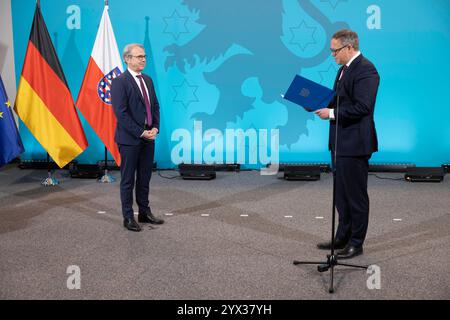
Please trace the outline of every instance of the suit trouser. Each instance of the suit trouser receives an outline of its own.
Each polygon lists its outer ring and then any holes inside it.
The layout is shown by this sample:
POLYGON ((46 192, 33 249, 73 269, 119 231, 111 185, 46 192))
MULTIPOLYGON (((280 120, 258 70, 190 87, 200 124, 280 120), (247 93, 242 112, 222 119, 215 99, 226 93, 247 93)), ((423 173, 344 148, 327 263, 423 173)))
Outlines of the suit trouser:
POLYGON ((369 199, 367 190, 368 170, 369 167, 368 162, 370 156, 352 157, 344 157, 338 156, 336 160, 336 206, 339 216, 338 228, 336 232, 336 239, 341 240, 355 246, 361 246, 365 239, 368 227, 369 217, 369 199))
POLYGON ((120 169, 121 173, 120 192, 122 207, 122 213, 124 218, 131 218, 134 216, 133 205, 133 191, 136 181, 136 201, 138 205, 139 214, 146 214, 151 212, 149 205, 149 186, 152 173, 155 143, 154 141, 147 141, 143 140, 137 145, 119 145, 119 150, 121 157, 121 164, 120 169))

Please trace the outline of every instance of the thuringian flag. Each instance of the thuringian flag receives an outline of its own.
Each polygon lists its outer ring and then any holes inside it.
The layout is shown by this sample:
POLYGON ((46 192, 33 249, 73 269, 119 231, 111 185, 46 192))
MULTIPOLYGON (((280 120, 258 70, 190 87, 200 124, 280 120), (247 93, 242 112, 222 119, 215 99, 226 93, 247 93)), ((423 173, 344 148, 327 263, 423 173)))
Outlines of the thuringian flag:
POLYGON ((27 49, 15 104, 15 111, 31 132, 60 168, 63 167, 85 150, 88 144, 63 72, 43 18, 38 0, 36 7, 27 49))
POLYGON ((105 6, 96 38, 92 52, 76 104, 79 109, 94 130, 110 152, 118 165, 120 165, 120 154, 117 145, 114 140, 114 137, 117 121, 112 107, 110 89, 112 80, 123 72, 123 68, 121 59, 108 13, 108 6, 105 6))
POLYGON ((11 104, 7 97, 6 91, 4 87, 3 82, 0 75, 0 167, 14 159, 24 152, 24 148, 18 131, 11 107, 11 104))

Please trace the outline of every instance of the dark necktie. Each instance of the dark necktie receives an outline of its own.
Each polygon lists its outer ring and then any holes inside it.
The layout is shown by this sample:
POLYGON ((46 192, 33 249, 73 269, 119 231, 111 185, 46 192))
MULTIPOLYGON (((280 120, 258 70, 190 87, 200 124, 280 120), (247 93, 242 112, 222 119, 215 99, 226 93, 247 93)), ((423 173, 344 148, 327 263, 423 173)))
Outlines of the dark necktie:
POLYGON ((342 70, 340 75, 339 80, 341 80, 348 67, 346 66, 348 65, 344 65, 342 68, 342 70))
POLYGON ((336 80, 334 85, 333 90, 337 90, 340 86, 340 83, 342 78, 348 67, 345 64, 341 69, 341 73, 340 71, 339 76, 336 80))
POLYGON ((146 107, 147 117, 147 123, 148 127, 150 127, 152 123, 151 109, 151 105, 145 87, 142 75, 137 75, 137 79, 138 78, 140 82, 140 86, 142 91, 143 96, 146 107))

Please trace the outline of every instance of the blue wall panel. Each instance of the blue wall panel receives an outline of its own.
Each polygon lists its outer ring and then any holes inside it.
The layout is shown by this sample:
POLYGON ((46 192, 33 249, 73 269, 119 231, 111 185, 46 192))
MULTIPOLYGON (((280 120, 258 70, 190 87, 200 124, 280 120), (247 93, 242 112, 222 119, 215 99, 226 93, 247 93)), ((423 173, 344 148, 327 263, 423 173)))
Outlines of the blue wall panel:
MULTIPOLYGON (((175 166, 172 151, 184 143, 192 160, 201 161, 202 150, 211 150, 212 142, 224 138, 224 160, 227 147, 226 129, 242 129, 258 133, 279 129, 280 162, 330 161, 327 149, 328 123, 280 98, 297 72, 331 88, 338 67, 329 53, 329 38, 338 29, 348 27, 359 33, 362 53, 375 63, 381 77, 375 116, 381 150, 373 156, 372 162, 406 162, 432 166, 450 162, 450 120, 448 96, 450 89, 450 0, 398 0, 394 1, 380 0, 283 0, 230 0, 226 1, 212 0, 168 0, 164 1, 110 0, 110 15, 119 48, 130 42, 144 43, 150 57, 146 70, 155 80, 162 113, 161 132, 157 142, 156 160, 161 168, 175 166), (195 141, 194 120, 201 121, 202 133, 212 133, 216 140, 195 141), (190 141, 173 139, 177 133, 190 135, 190 141)), ((103 0, 41 0, 42 12, 55 45, 73 96, 76 100, 92 48, 103 8, 103 0)), ((12 0, 14 40, 17 80, 20 76, 35 6, 35 0, 12 0)), ((77 160, 82 163, 93 163, 103 158, 103 145, 83 118, 83 123, 90 146, 77 160)), ((23 159, 45 159, 45 152, 22 124, 20 129, 26 149, 23 159)), ((251 155, 256 153, 261 156, 259 149, 247 141, 241 146, 251 155)), ((249 167, 257 167, 264 164, 260 157, 255 165, 247 153, 245 164, 249 167)), ((258 140, 256 146, 270 147, 271 141, 258 140)))

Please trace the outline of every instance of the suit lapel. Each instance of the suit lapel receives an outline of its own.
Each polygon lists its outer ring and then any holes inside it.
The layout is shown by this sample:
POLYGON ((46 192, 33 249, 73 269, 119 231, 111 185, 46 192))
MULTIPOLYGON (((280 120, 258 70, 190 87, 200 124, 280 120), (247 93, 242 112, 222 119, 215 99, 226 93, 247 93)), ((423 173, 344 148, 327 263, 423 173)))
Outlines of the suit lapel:
POLYGON ((151 100, 151 95, 152 97, 151 89, 152 87, 150 82, 147 76, 145 75, 143 75, 143 77, 145 84, 146 85, 149 97, 150 102, 151 100))
POLYGON ((125 73, 127 77, 135 91, 135 92, 140 98, 145 107, 145 102, 142 94, 139 87, 138 86, 134 78, 131 73, 127 70, 125 73))
POLYGON ((343 76, 344 77, 351 72, 352 72, 353 69, 356 68, 357 65, 361 62, 362 58, 362 54, 360 54, 350 65, 345 72, 343 76))
POLYGON ((153 98, 154 92, 154 88, 152 82, 148 76, 144 75, 143 78, 147 87, 149 99, 152 110, 153 110, 154 103, 153 98))
MULTIPOLYGON (((340 78, 341 83, 345 80, 346 76, 360 63, 362 59, 362 54, 360 54, 350 65, 345 71, 341 79, 340 78)), ((339 77, 344 67, 345 66, 342 66, 337 73, 334 85, 334 90, 336 90, 336 86, 339 79, 339 77)))

